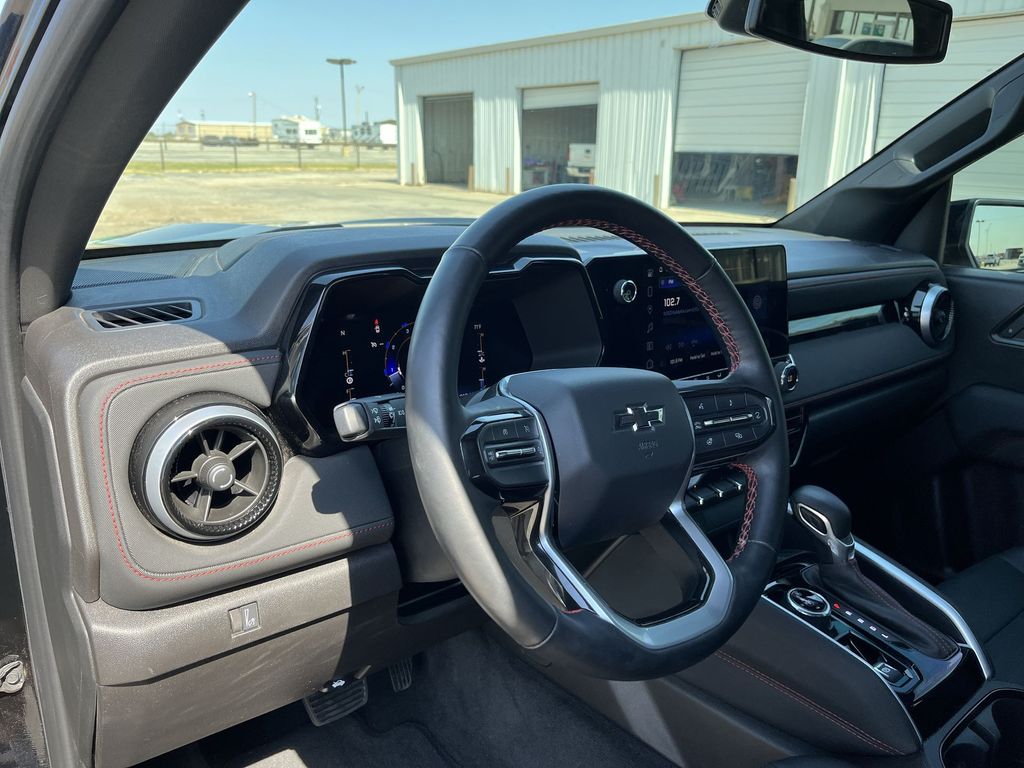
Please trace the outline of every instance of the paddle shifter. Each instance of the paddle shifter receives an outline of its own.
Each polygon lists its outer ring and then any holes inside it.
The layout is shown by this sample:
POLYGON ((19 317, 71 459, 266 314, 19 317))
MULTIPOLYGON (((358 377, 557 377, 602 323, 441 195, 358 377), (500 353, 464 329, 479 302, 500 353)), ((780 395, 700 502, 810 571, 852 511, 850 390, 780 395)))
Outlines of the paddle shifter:
POLYGON ((820 487, 803 485, 792 493, 791 502, 794 517, 810 535, 813 550, 820 564, 807 575, 807 580, 860 613, 897 632, 903 639, 923 653, 943 660, 956 652, 957 646, 952 640, 908 612, 892 595, 863 575, 857 562, 849 508, 835 495, 820 487))

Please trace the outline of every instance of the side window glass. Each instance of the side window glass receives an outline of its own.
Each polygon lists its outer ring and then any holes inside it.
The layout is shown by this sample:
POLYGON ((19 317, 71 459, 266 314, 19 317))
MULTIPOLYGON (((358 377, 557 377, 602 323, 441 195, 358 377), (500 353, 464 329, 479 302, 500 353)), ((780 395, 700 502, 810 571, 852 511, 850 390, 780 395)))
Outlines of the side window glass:
POLYGON ((947 261, 971 264, 984 269, 1007 271, 1024 270, 1024 137, 1020 137, 980 159, 954 176, 950 217, 950 240, 947 244, 947 261))

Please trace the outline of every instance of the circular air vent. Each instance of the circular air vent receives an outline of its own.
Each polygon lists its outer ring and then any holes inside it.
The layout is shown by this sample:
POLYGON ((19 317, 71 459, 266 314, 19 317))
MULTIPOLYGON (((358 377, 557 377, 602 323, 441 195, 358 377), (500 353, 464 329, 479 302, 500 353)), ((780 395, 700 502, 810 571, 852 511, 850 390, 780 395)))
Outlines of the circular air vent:
POLYGON ((237 535, 253 527, 267 514, 276 499, 281 473, 282 453, 272 427, 255 408, 242 399, 214 393, 186 396, 167 405, 153 416, 139 435, 132 452, 130 469, 133 493, 139 505, 154 524, 173 535, 194 541, 214 541, 237 535))
POLYGON ((953 327, 955 311, 952 295, 946 287, 938 284, 928 284, 919 288, 912 297, 909 314, 913 322, 917 324, 918 330, 923 340, 931 346, 938 346, 950 336, 953 327))

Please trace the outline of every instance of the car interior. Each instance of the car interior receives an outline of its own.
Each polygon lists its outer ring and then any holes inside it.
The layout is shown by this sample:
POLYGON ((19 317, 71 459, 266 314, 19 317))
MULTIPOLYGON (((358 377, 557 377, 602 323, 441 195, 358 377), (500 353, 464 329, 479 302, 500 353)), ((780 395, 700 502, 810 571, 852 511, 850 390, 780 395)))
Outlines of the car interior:
MULTIPOLYGON (((1006 200, 950 202, 954 175, 1024 134, 1024 60, 1016 59, 944 107, 838 182, 773 225, 683 225, 630 195, 589 184, 552 184, 512 196, 475 220, 283 227, 203 242, 114 247, 80 258, 109 194, 154 119, 244 2, 63 0, 26 19, 25 65, 2 105, 0 451, 32 666, 18 703, 45 739, 10 742, 15 763, 67 766, 589 765, 1010 767, 1024 762, 1024 273, 980 269, 969 231, 979 206, 1014 205, 1006 200)), ((812 49, 790 17, 793 5, 772 0, 717 0, 710 12, 723 28, 812 49)), ((834 56, 942 58, 950 7, 934 0, 921 2, 919 44, 881 52, 840 40, 834 56)))

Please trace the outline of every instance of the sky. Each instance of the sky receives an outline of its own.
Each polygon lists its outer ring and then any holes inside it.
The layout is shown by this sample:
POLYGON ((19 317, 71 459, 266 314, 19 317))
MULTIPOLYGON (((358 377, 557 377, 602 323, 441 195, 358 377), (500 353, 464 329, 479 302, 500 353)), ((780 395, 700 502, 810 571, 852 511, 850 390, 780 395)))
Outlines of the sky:
POLYGON ((699 11, 706 6, 705 0, 514 0, 498 3, 491 0, 383 0, 379 2, 326 0, 251 0, 169 103, 154 126, 157 131, 171 131, 178 118, 252 121, 252 92, 256 93, 257 120, 264 123, 284 114, 314 115, 314 98, 320 98, 322 122, 336 127, 341 121, 339 68, 325 63, 326 58, 353 58, 358 63, 345 69, 349 124, 358 122, 359 112, 368 113, 370 121, 395 118, 393 70, 390 59, 699 11), (356 112, 357 85, 363 87, 356 112))

